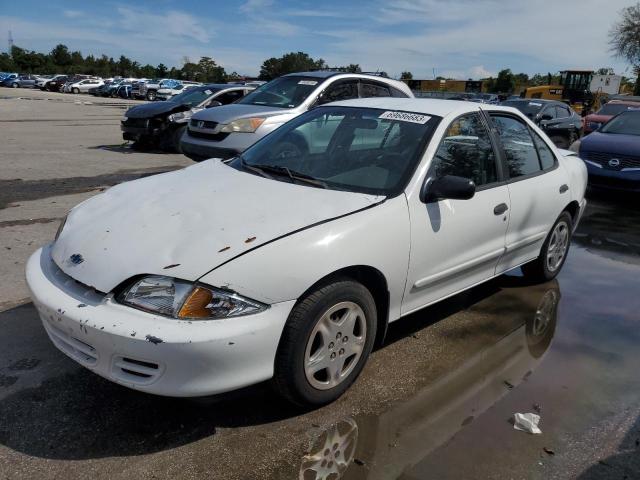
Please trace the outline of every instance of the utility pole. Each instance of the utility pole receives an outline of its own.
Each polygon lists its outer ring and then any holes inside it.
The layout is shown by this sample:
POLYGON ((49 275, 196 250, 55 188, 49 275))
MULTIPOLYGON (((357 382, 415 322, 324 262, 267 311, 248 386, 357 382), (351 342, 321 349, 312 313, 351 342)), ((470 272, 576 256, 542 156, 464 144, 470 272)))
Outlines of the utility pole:
POLYGON ((8 51, 9 55, 11 55, 13 46, 14 46, 14 43, 11 30, 9 30, 8 35, 8 51))

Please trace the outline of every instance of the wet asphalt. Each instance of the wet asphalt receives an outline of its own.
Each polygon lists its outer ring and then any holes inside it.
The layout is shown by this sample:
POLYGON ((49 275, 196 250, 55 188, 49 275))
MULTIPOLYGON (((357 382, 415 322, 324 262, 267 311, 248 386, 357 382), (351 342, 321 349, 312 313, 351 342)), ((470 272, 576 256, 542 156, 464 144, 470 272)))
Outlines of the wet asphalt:
POLYGON ((120 181, 189 165, 180 155, 121 153, 117 123, 122 105, 76 105, 76 96, 21 92, 25 95, 50 101, 0 100, 0 112, 5 119, 53 118, 42 123, 43 134, 35 137, 18 122, 0 125, 0 272, 8 286, 0 286, 0 478, 46 478, 373 479, 640 479, 640 379, 638 357, 640 342, 640 214, 637 197, 590 191, 588 208, 573 241, 565 266, 556 281, 535 285, 526 283, 516 271, 391 324, 386 343, 374 352, 362 375, 346 395, 332 405, 310 411, 290 407, 273 394, 268 383, 216 398, 184 400, 150 396, 115 385, 78 366, 49 344, 20 276, 28 253, 50 239, 67 207, 120 181), (515 412, 540 414, 541 436, 515 430, 510 420, 515 412), (91 128, 83 138, 55 119, 82 124, 91 117, 109 125, 91 128), (51 160, 47 153, 58 148, 69 152, 51 160))

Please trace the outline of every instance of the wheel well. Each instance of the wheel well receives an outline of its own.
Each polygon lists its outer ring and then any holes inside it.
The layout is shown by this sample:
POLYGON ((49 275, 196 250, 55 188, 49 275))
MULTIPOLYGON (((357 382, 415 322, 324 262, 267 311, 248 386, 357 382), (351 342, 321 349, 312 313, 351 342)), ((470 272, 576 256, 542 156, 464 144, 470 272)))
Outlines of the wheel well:
POLYGON ((371 293, 376 304, 377 316, 377 332, 374 346, 378 346, 382 344, 387 330, 389 314, 389 293, 386 279, 382 273, 374 267, 363 265, 357 265, 346 267, 331 273, 316 282, 301 295, 301 298, 307 295, 310 291, 314 290, 323 284, 331 283, 334 279, 348 277, 364 285, 371 293))
POLYGON ((574 200, 567 205, 563 211, 566 211, 571 215, 573 223, 575 224, 575 221, 578 217, 580 207, 578 202, 574 200))

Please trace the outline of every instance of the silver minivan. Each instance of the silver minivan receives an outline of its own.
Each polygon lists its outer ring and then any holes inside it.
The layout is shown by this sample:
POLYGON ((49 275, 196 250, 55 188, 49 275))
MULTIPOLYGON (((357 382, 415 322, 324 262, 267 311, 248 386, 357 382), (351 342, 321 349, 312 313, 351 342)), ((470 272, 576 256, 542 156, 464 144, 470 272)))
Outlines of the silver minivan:
POLYGON ((270 81, 236 102, 213 109, 204 110, 193 115, 187 129, 181 139, 181 151, 192 160, 199 161, 211 158, 227 159, 236 156, 258 140, 284 123, 316 106, 336 101, 358 98, 381 97, 414 97, 411 91, 405 83, 374 74, 362 74, 323 70, 288 74, 270 81))

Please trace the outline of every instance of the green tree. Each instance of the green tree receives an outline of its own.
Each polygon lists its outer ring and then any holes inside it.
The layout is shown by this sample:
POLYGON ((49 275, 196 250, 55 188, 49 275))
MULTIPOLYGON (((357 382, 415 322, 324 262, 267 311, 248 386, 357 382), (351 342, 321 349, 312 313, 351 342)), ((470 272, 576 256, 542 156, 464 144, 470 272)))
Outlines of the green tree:
POLYGON ((409 71, 403 71, 401 74, 400 79, 403 80, 409 80, 413 79, 413 76, 411 72, 409 71))
POLYGON ((224 83, 226 80, 226 73, 223 67, 219 66, 211 57, 201 57, 197 65, 198 72, 200 73, 199 81, 205 82, 216 83, 224 83))
POLYGON ((54 65, 60 67, 64 68, 68 66, 72 63, 71 55, 68 50, 67 46, 63 44, 59 44, 50 52, 50 56, 54 65))
POLYGON ((162 63, 161 63, 156 67, 155 74, 158 77, 165 77, 167 73, 167 67, 162 63))
POLYGON ((264 61, 260 70, 260 78, 264 80, 270 80, 289 73, 300 72, 320 69, 328 67, 326 63, 323 59, 315 60, 306 53, 302 52, 292 52, 277 58, 273 57, 264 61))
POLYGON ((636 74, 636 80, 634 90, 634 95, 640 95, 640 2, 625 8, 620 13, 620 19, 614 24, 609 33, 609 41, 612 52, 618 57, 623 58, 632 65, 636 74))
POLYGON ((493 93, 512 93, 515 87, 515 83, 514 76, 510 69, 504 69, 499 72, 493 87, 493 93))

